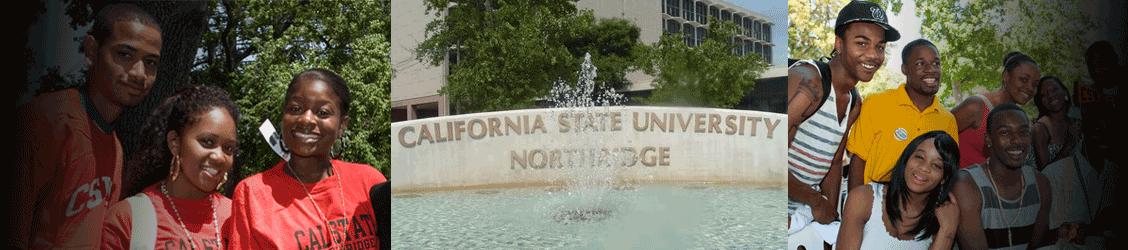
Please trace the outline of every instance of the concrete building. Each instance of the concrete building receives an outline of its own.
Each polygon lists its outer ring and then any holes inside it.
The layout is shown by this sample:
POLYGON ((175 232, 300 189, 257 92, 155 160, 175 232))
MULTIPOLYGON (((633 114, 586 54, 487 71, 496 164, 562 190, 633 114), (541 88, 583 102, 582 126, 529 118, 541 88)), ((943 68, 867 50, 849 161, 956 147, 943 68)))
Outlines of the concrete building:
MULTIPOLYGON (((640 28, 640 40, 646 44, 656 43, 664 32, 676 33, 682 32, 690 36, 684 41, 692 47, 703 40, 709 16, 714 16, 721 20, 731 20, 741 28, 732 42, 742 45, 733 53, 762 53, 769 63, 780 64, 784 62, 771 62, 771 48, 782 45, 775 44, 770 32, 776 24, 776 20, 771 20, 762 15, 720 0, 628 0, 616 1, 582 0, 575 4, 579 10, 592 10, 596 18, 620 18, 629 20, 640 28)), ((458 114, 452 102, 438 92, 446 83, 449 62, 457 58, 450 58, 437 67, 416 59, 415 48, 426 39, 426 24, 436 19, 434 13, 425 13, 426 9, 422 1, 392 1, 392 36, 391 57, 393 70, 391 100, 392 122, 458 114)), ((747 95, 736 108, 741 109, 786 113, 786 68, 782 65, 772 65, 757 82, 756 90, 747 95)), ((626 89, 618 90, 628 96, 648 96, 654 78, 641 72, 629 72, 626 77, 632 84, 626 89)))

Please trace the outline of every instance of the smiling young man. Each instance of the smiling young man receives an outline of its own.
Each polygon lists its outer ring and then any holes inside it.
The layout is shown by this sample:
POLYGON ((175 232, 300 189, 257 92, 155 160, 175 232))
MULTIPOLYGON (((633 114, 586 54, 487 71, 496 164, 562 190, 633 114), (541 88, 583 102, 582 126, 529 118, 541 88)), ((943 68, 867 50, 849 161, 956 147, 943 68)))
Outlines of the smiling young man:
POLYGON ((120 199, 123 154, 120 142, 111 124, 126 108, 134 106, 147 95, 155 79, 161 48, 161 31, 157 22, 147 13, 136 6, 125 4, 114 4, 103 8, 97 15, 92 29, 82 42, 83 52, 88 68, 87 83, 81 87, 62 90, 42 95, 18 108, 16 169, 14 179, 16 201, 11 219, 15 231, 9 235, 9 246, 25 249, 68 248, 95 248, 100 246, 102 221, 107 207, 120 199))
POLYGON ((942 70, 940 57, 936 47, 930 40, 918 39, 907 44, 902 51, 902 73, 906 75, 907 82, 894 89, 867 97, 863 103, 861 112, 850 134, 846 149, 853 154, 849 169, 848 189, 877 181, 889 181, 889 175, 901 152, 911 139, 933 130, 942 130, 958 141, 958 127, 954 116, 946 109, 941 107, 936 96, 942 81, 942 70))
POLYGON ((960 211, 960 221, 957 233, 957 240, 961 249, 1019 249, 1036 248, 1045 244, 1048 222, 1052 201, 1048 179, 1032 167, 1024 164, 1026 155, 1030 153, 1030 125, 1024 110, 1012 103, 1005 103, 994 108, 988 115, 984 140, 990 154, 987 162, 976 164, 960 170, 953 191, 959 201, 960 211))
POLYGON ((837 220, 837 201, 841 178, 841 167, 848 130, 860 112, 861 99, 854 86, 860 81, 870 81, 884 62, 884 51, 886 42, 899 40, 900 34, 889 25, 884 10, 874 2, 852 1, 840 10, 835 25, 835 50, 829 63, 818 61, 804 60, 791 65, 788 71, 788 114, 789 174, 788 179, 789 248, 798 245, 817 249, 823 246, 812 246, 826 239, 835 239, 834 235, 821 236, 808 226, 812 221, 824 224, 837 220), (793 244, 801 241, 814 242, 809 244, 793 244))

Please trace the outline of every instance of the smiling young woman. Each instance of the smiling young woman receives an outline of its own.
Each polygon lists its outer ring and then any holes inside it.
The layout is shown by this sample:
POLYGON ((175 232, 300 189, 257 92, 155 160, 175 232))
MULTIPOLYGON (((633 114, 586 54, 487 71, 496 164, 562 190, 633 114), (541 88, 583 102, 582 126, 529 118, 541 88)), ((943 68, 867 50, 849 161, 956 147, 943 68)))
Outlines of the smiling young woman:
POLYGON ((1012 52, 1004 57, 1004 70, 1002 74, 1002 85, 1000 89, 994 92, 977 94, 964 100, 950 111, 956 118, 959 132, 961 156, 960 169, 987 161, 990 149, 983 143, 986 128, 987 116, 995 106, 1010 103, 1022 105, 1032 100, 1036 92, 1035 86, 1041 75, 1037 62, 1031 57, 1020 52, 1012 52))
POLYGON ((326 69, 309 69, 295 76, 288 87, 284 101, 281 134, 291 160, 281 162, 268 170, 245 179, 234 189, 233 226, 227 236, 229 247, 235 249, 377 248, 379 242, 373 208, 368 194, 372 186, 386 181, 384 176, 372 166, 335 160, 334 155, 340 154, 333 148, 345 133, 350 118, 348 114, 351 98, 346 82, 336 74, 326 69))
POLYGON ((1033 100, 1038 111, 1039 115, 1031 126, 1031 137, 1034 150, 1027 158, 1027 165, 1035 166, 1040 171, 1052 162, 1065 158, 1073 149, 1080 135, 1080 129, 1068 115, 1072 107, 1070 100, 1070 93, 1060 78, 1052 76, 1044 76, 1038 82, 1037 89, 1038 91, 1033 100))
POLYGON ((230 215, 231 200, 216 191, 226 180, 238 145, 236 131, 240 111, 226 92, 216 87, 189 85, 168 98, 151 113, 142 129, 140 140, 142 146, 130 164, 134 170, 126 179, 123 195, 134 195, 114 205, 104 219, 102 249, 152 249, 156 248, 209 249, 221 247, 219 233, 230 215))
POLYGON ((949 194, 960 157, 956 141, 944 131, 936 130, 914 138, 904 150, 892 171, 891 181, 885 182, 872 182, 851 191, 843 211, 843 218, 837 242, 838 249, 950 249, 954 241, 960 215, 957 200, 949 194))

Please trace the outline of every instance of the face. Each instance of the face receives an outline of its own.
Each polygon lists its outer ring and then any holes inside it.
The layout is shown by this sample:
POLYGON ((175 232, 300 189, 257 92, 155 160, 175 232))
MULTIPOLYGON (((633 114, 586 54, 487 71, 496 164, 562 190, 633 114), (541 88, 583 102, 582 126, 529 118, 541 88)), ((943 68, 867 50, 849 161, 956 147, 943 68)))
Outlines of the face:
POLYGON ((944 172, 944 163, 942 158, 935 146, 934 139, 927 139, 921 143, 911 155, 905 166, 905 179, 910 191, 917 193, 929 193, 939 185, 945 183, 944 172))
POLYGON ((212 108, 211 110, 196 117, 197 121, 183 130, 183 135, 171 130, 168 136, 170 150, 180 157, 181 166, 179 175, 186 179, 195 187, 205 193, 212 192, 224 178, 224 174, 228 172, 232 166, 234 152, 237 145, 236 129, 234 120, 226 110, 221 108, 212 108))
POLYGON ((1087 63, 1087 67, 1091 78, 1094 82, 1103 84, 1109 81, 1109 76, 1113 71, 1116 66, 1116 62, 1110 58, 1106 55, 1100 54, 1096 54, 1087 63))
POLYGON ((1011 169, 1019 169, 1024 163, 1025 159, 1030 147, 1030 130, 1025 114, 1020 111, 1007 111, 997 115, 988 136, 985 137, 985 143, 990 146, 991 153, 991 157, 996 158, 1005 166, 1011 169))
POLYGON ((329 155, 332 145, 345 130, 348 118, 341 109, 340 100, 333 90, 329 83, 319 80, 302 78, 284 106, 283 123, 283 140, 294 155, 308 157, 329 155))
POLYGON ((835 46, 843 53, 837 56, 844 58, 844 65, 850 75, 857 80, 867 82, 871 80, 876 72, 882 65, 885 59, 884 51, 886 44, 884 40, 885 35, 885 31, 876 24, 863 22, 849 24, 842 37, 837 37, 835 46))
POLYGON ((84 41, 84 54, 90 67, 90 80, 93 90, 98 92, 107 97, 110 102, 122 107, 128 107, 136 105, 141 99, 147 95, 155 79, 157 67, 160 62, 161 39, 159 31, 154 28, 135 21, 120 21, 113 24, 110 34, 105 41, 97 41, 91 36, 87 36, 84 41))
POLYGON ((1004 72, 1004 79, 1007 83, 1007 94, 1020 105, 1025 105, 1031 100, 1035 93, 1034 87, 1037 81, 1041 76, 1040 71, 1030 63, 1022 62, 1020 65, 1014 68, 1009 72, 1004 72))
POLYGON ((1039 90, 1041 94, 1041 100, 1039 100, 1050 112, 1057 112, 1063 110, 1069 103, 1068 97, 1065 90, 1058 83, 1051 79, 1048 79, 1042 83, 1039 90))
POLYGON ((934 47, 926 45, 922 45, 912 49, 912 53, 909 57, 908 64, 902 65, 902 71, 907 77, 909 90, 920 94, 929 96, 934 95, 938 92, 942 74, 942 70, 938 53, 934 47))

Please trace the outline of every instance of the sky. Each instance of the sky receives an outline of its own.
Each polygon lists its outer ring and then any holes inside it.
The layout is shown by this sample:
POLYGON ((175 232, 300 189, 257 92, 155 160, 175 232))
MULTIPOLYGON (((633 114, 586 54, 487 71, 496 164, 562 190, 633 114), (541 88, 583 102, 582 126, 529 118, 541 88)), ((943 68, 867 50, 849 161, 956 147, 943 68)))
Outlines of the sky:
POLYGON ((782 66, 785 63, 788 56, 787 28, 789 25, 787 18, 787 0, 774 0, 770 1, 758 0, 725 0, 725 1, 768 17, 774 24, 772 27, 772 42, 775 44, 772 49, 773 56, 772 60, 773 64, 782 66))
POLYGON ((915 0, 902 0, 903 4, 900 14, 890 15, 889 21, 892 26, 901 34, 901 38, 895 42, 894 46, 889 46, 885 49, 891 53, 887 56, 885 65, 883 66, 892 69, 896 72, 900 72, 902 48, 906 44, 916 39, 921 38, 920 29, 922 22, 921 18, 916 17, 915 0))

